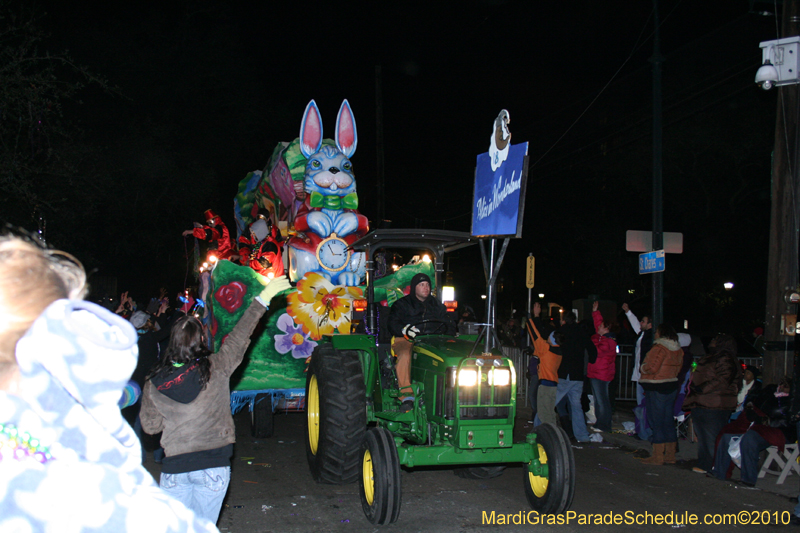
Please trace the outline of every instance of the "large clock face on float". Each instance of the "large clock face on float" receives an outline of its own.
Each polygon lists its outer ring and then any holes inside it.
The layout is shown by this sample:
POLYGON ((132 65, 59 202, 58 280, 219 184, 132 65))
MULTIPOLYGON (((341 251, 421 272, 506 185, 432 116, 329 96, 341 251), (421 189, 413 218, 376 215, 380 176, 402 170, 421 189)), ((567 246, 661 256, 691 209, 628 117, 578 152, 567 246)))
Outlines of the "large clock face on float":
POLYGON ((340 238, 333 232, 329 237, 321 241, 316 251, 316 257, 323 269, 333 272, 337 272, 343 270, 349 262, 352 252, 345 241, 340 238))

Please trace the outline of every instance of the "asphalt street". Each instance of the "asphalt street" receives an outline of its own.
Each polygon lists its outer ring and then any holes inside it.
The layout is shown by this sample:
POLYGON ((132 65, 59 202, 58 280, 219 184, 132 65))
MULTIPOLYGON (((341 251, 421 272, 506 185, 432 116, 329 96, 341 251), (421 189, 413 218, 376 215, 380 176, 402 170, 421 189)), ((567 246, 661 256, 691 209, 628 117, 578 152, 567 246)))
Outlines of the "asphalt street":
MULTIPOLYGON (((678 465, 671 466, 644 466, 636 459, 648 445, 619 432, 608 434, 602 443, 572 444, 577 466, 576 489, 571 515, 562 518, 565 523, 546 525, 535 523, 542 519, 530 511, 523 491, 521 466, 511 466, 498 478, 486 480, 469 480, 456 477, 451 469, 421 468, 403 471, 401 475, 403 499, 399 519, 395 524, 377 527, 369 523, 362 512, 357 484, 341 486, 315 484, 309 473, 304 448, 304 413, 284 414, 275 418, 275 437, 256 440, 250 436, 249 412, 236 415, 237 441, 230 488, 218 524, 221 531, 230 533, 319 531, 326 532, 403 531, 469 532, 482 530, 523 531, 538 530, 571 531, 643 531, 683 529, 687 531, 724 531, 732 527, 772 531, 777 523, 788 521, 796 500, 798 481, 796 476, 788 478, 784 486, 777 486, 772 475, 760 480, 755 489, 693 473, 691 467, 691 445, 683 441, 678 465), (727 521, 728 525, 706 525, 705 520, 727 521), (657 524, 658 514, 668 523, 657 524), (691 525, 693 515, 699 523, 691 525)), ((519 437, 529 430, 524 424, 526 417, 522 407, 515 434, 519 437)), ((145 464, 157 480, 159 469, 149 453, 145 464)), ((618 415, 614 425, 622 426, 618 415)))

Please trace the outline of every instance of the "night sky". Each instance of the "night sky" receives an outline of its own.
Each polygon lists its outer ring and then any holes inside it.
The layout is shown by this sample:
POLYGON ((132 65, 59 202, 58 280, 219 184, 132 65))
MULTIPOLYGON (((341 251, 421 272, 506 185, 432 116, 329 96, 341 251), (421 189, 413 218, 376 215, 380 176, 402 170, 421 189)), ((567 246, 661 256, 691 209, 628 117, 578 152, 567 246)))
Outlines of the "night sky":
MULTIPOLYGON (((499 316, 525 310, 525 257, 532 252, 537 260, 536 292, 565 305, 590 295, 619 302, 628 300, 639 314, 648 312, 650 278, 637 274, 637 254, 625 252, 625 231, 651 229, 653 12, 651 2, 607 1, 548 2, 476 0, 457 2, 136 2, 22 3, 39 17, 37 24, 51 34, 42 48, 55 52, 67 49, 75 61, 108 80, 111 91, 90 85, 64 106, 64 119, 79 128, 88 154, 80 170, 105 192, 88 195, 79 187, 64 193, 62 204, 47 210, 49 242, 76 254, 101 276, 116 276, 119 291, 129 288, 145 299, 164 284, 172 291, 181 288, 186 270, 182 232, 211 207, 233 228, 232 202, 240 178, 265 166, 276 143, 297 138, 304 108, 312 97, 320 107, 326 137, 332 137, 337 109, 348 98, 358 124, 359 145, 353 157, 362 212, 376 223, 376 67, 380 65, 385 146, 386 212, 392 226, 469 231, 475 158, 487 149, 493 121, 502 108, 510 111, 512 143, 531 143, 523 239, 511 241, 501 277, 499 316)), ((684 233, 684 254, 667 257, 665 316, 680 325, 686 318, 697 332, 749 331, 764 318, 771 153, 774 142, 776 93, 759 91, 752 81, 760 62, 759 41, 777 38, 775 17, 755 14, 773 5, 736 0, 692 1, 660 1, 664 96, 664 230, 684 233), (735 290, 725 294, 723 281, 736 282, 735 290)), ((480 259, 476 247, 452 257, 450 265, 460 300, 482 311, 480 259)), ((34 230, 29 211, 5 208, 4 221, 34 230)))

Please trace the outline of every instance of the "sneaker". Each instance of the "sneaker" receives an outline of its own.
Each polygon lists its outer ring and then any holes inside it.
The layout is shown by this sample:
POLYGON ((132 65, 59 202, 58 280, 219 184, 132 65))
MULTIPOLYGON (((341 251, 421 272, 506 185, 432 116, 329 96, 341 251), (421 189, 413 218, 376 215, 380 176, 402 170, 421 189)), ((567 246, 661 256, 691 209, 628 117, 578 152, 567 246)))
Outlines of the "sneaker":
POLYGON ((594 442, 598 443, 603 441, 603 437, 599 434, 597 433, 595 433, 591 435, 589 440, 592 442, 594 442))
POLYGON ((593 426, 589 429, 593 432, 596 433, 601 433, 604 431, 600 429, 593 426))
POLYGON ((413 410, 414 406, 414 399, 412 398, 405 398, 402 402, 400 406, 399 411, 402 413, 407 413, 413 410))
POLYGON ((707 473, 707 471, 695 466, 695 467, 692 468, 692 471, 696 473, 705 474, 707 473))

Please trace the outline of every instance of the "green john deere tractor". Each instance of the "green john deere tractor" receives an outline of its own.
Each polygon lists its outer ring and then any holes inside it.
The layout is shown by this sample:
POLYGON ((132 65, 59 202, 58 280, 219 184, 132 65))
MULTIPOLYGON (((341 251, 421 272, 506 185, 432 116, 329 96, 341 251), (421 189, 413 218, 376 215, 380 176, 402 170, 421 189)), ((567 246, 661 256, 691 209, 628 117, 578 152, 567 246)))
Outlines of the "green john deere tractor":
POLYGON ((372 524, 388 524, 397 521, 402 500, 400 466, 452 465, 460 476, 479 479, 500 475, 506 463, 523 463, 523 486, 529 504, 540 513, 563 513, 570 507, 574 495, 575 463, 568 437, 562 430, 546 423, 527 435, 524 442, 513 443, 516 403, 516 372, 512 361, 497 350, 483 354, 474 335, 418 335, 414 342, 411 371, 415 400, 414 410, 401 414, 399 394, 391 364, 390 339, 386 326, 389 308, 373 301, 374 257, 377 249, 428 248, 435 257, 435 286, 439 289, 444 253, 476 243, 468 234, 458 232, 390 229, 374 231, 353 244, 352 249, 366 252, 368 271, 366 315, 355 334, 325 337, 313 353, 307 375, 307 456, 311 472, 317 482, 337 484, 359 482, 363 511, 372 524))

